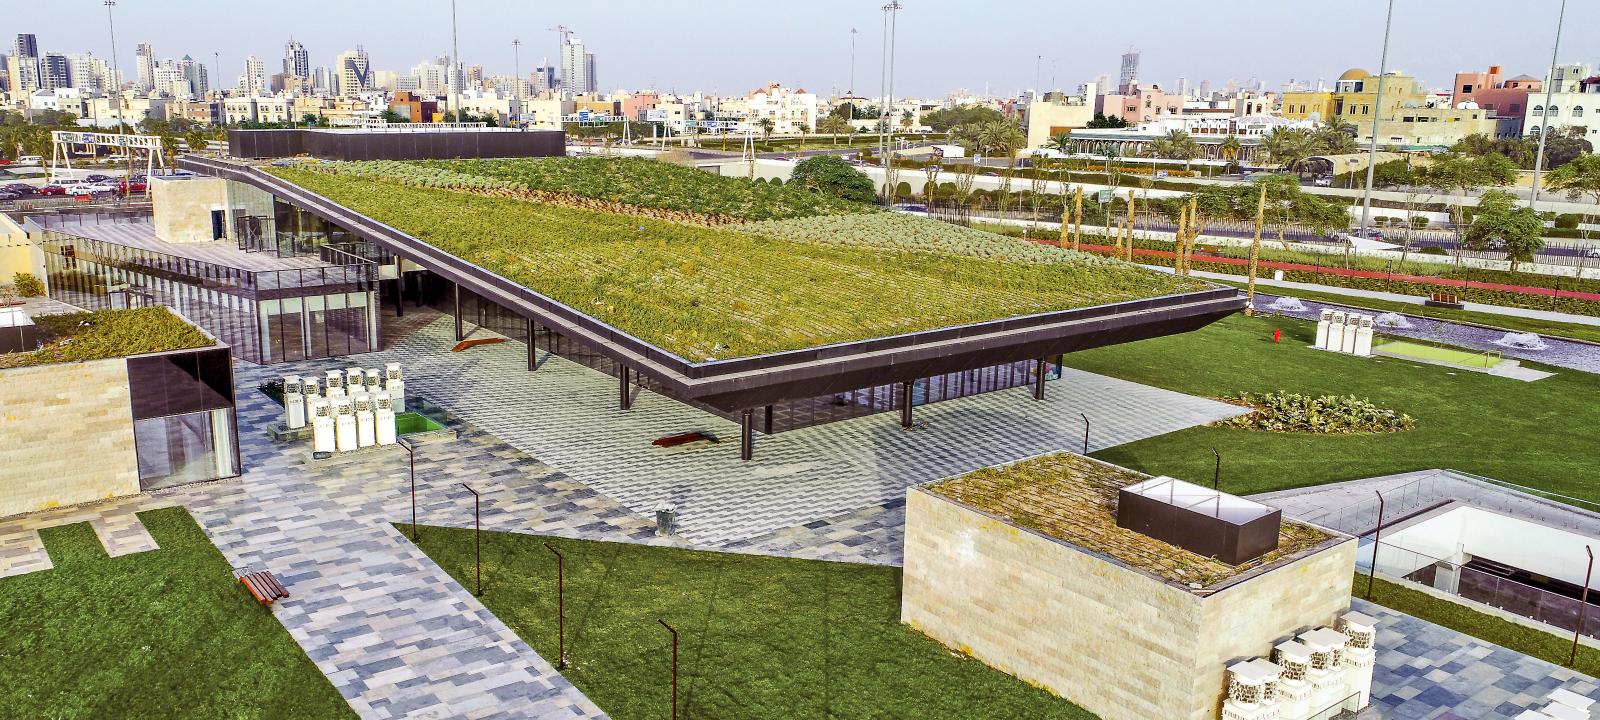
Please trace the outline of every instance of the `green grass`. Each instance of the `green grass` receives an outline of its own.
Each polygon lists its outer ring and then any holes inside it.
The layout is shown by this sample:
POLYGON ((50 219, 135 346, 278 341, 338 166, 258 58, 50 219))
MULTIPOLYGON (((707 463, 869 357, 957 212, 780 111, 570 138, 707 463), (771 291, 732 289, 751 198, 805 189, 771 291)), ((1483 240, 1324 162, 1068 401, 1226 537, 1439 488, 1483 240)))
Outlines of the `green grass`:
POLYGON ((1425 344, 1400 340, 1392 340, 1376 345, 1373 349, 1375 353, 1380 351, 1409 358, 1427 361, 1441 362, 1474 367, 1491 368, 1500 364, 1502 360, 1498 353, 1493 354, 1425 344))
MULTIPOLYGON (((1286 296, 1383 312, 1395 312, 1440 320, 1467 323, 1520 332, 1532 332, 1542 335, 1600 343, 1600 325, 1563 322, 1476 311, 1430 307, 1412 303, 1347 295, 1329 291, 1325 292, 1258 284, 1257 292, 1278 296, 1286 296)), ((1247 282, 1228 280, 1212 280, 1218 283, 1244 288, 1247 282)))
MULTIPOLYGON (((741 357, 1172 293, 1201 287, 1200 283, 1079 254, 1060 253, 1055 261, 1023 263, 963 255, 954 244, 948 253, 808 242, 511 198, 408 185, 395 180, 274 167, 277 174, 475 264, 531 288, 690 361, 741 357)), ((867 223, 878 214, 851 216, 867 223)), ((944 224, 925 220, 931 228, 943 231, 944 224)))
MULTIPOLYGON (((483 533, 484 603, 544 657, 557 658, 555 558, 542 544, 549 542, 565 553, 567 653, 572 665, 563 675, 617 720, 663 720, 670 716, 670 637, 657 618, 677 628, 680 638, 679 717, 730 720, 741 718, 1060 718, 1086 720, 1095 716, 1050 694, 949 650, 899 623, 898 568, 550 538, 511 533, 483 533)), ((472 531, 428 527, 421 531, 421 548, 466 587, 474 587, 472 531)))
POLYGON ((139 516, 161 549, 109 559, 87 522, 40 532, 56 568, 0 580, 0 667, 4 667, 4 682, 0 682, 0 717, 11 718, 295 718, 353 718, 353 712, 279 623, 234 580, 228 563, 183 508, 142 512, 139 516))
POLYGON ((208 346, 215 344, 201 331, 163 307, 134 309, 113 309, 34 317, 46 343, 35 351, 0 355, 0 369, 57 363, 87 361, 208 346))
POLYGON ((414 412, 406 412, 396 415, 396 435, 404 435, 442 430, 443 426, 432 419, 414 412))
MULTIPOLYGON (((1374 579, 1371 601, 1389 608, 1521 653, 1566 667, 1571 651, 1571 635, 1564 637, 1528 627, 1383 579, 1374 579)), ((1591 676, 1600 675, 1600 650, 1579 644, 1574 669, 1591 676)), ((1352 595, 1364 598, 1368 584, 1367 576, 1358 572, 1354 577, 1352 595)))
POLYGON ((1468 371, 1385 358, 1361 358, 1311 349, 1316 324, 1288 318, 1251 318, 1236 314, 1195 332, 1069 354, 1066 361, 1072 367, 1206 397, 1282 391, 1321 395, 1354 395, 1416 418, 1416 429, 1397 433, 1331 436, 1269 433, 1224 427, 1196 427, 1097 452, 1094 457, 1154 475, 1165 474, 1208 485, 1214 472, 1213 446, 1221 453, 1223 489, 1237 493, 1255 493, 1444 466, 1593 501, 1600 501, 1600 448, 1592 441, 1596 414, 1593 398, 1600 397, 1600 376, 1556 367, 1556 376, 1529 383, 1468 371), (1274 327, 1285 331, 1281 345, 1271 342, 1274 327))

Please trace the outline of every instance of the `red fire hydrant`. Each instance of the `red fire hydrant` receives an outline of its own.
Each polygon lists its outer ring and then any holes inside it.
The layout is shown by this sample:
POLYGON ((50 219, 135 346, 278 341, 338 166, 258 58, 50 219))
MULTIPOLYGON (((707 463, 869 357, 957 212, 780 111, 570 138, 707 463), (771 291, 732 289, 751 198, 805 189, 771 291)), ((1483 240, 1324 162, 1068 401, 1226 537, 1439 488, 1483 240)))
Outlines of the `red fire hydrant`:
POLYGON ((1275 344, 1281 342, 1281 329, 1275 327, 1273 334, 1273 339, 1275 344))

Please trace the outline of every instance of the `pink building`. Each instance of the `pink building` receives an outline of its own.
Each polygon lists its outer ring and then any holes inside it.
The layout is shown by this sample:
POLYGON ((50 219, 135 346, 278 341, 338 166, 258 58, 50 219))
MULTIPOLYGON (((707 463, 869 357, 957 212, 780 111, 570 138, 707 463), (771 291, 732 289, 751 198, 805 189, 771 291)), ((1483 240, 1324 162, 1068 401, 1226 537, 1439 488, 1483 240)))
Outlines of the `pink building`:
POLYGON ((642 91, 625 95, 621 101, 621 109, 622 115, 630 120, 639 121, 644 119, 645 112, 655 108, 660 101, 658 93, 652 91, 642 91))
POLYGON ((1111 94, 1099 96, 1097 100, 1096 112, 1109 117, 1119 117, 1131 124, 1143 122, 1180 114, 1184 98, 1178 95, 1168 95, 1156 84, 1147 85, 1133 83, 1124 94, 1111 94))
POLYGON ((1459 108, 1462 103, 1472 102, 1488 112, 1489 116, 1500 118, 1516 118, 1519 129, 1528 109, 1528 97, 1530 93, 1542 92, 1542 80, 1526 75, 1521 75, 1508 79, 1503 79, 1501 66, 1491 65, 1486 72, 1456 73, 1451 104, 1459 108))

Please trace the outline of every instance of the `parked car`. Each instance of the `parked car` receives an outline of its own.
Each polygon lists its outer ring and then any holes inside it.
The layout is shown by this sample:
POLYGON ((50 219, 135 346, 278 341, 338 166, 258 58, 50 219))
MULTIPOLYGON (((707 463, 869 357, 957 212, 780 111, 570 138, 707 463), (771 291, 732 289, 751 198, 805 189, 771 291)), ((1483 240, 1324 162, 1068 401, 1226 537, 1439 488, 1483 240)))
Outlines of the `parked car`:
POLYGON ((112 181, 112 177, 101 174, 91 174, 83 178, 83 182, 90 183, 102 183, 112 181))
POLYGON ((71 195, 91 195, 110 192, 114 192, 118 190, 116 184, 100 183, 78 183, 65 187, 65 193, 71 195))
POLYGON ((38 189, 38 194, 44 196, 57 196, 66 194, 66 190, 64 186, 53 184, 43 186, 38 189))
POLYGON ((12 183, 0 187, 0 190, 14 193, 23 196, 29 196, 38 194, 38 189, 30 185, 22 183, 12 183))
POLYGON ((4 190, 0 190, 0 202, 7 202, 22 199, 23 196, 14 192, 4 190))
POLYGON ((1313 185, 1317 187, 1331 187, 1332 183, 1332 178, 1329 176, 1318 176, 1313 179, 1313 185))
POLYGON ((20 165, 38 165, 42 164, 43 160, 42 156, 34 155, 24 155, 19 157, 18 157, 15 164, 20 165))
POLYGON ((142 193, 146 191, 147 187, 146 183, 142 181, 129 182, 125 182, 118 183, 118 191, 133 193, 142 193))
POLYGON ((1600 258, 1600 247, 1590 247, 1585 249, 1583 255, 1587 258, 1600 258))

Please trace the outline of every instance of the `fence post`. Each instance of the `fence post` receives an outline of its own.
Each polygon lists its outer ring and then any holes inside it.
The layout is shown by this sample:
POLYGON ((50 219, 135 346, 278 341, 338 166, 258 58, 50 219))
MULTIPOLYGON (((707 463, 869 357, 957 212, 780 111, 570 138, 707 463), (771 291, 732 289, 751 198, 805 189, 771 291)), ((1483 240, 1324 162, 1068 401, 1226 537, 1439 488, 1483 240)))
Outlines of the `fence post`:
POLYGON ((476 576, 476 596, 482 596, 481 575, 481 506, 479 493, 465 483, 461 483, 461 486, 473 494, 474 498, 475 522, 475 554, 476 576))
POLYGON ((1370 601, 1376 572, 1378 552, 1384 515, 1384 499, 1381 492, 1376 492, 1379 504, 1378 522, 1374 532, 1374 539, 1369 578, 1365 599, 1370 601))
POLYGON ((1592 546, 1586 545, 1586 552, 1588 556, 1588 567, 1586 571, 1584 586, 1581 595, 1578 620, 1574 633, 1573 643, 1569 657, 1568 667, 1573 667, 1575 663, 1576 652, 1586 617, 1587 599, 1594 561, 1594 554, 1592 550, 1592 546))
POLYGON ((559 550, 549 543, 545 541, 544 546, 556 555, 558 563, 558 656, 556 665, 557 669, 565 669, 567 665, 566 655, 564 647, 564 556, 559 550))
POLYGON ((671 720, 677 720, 678 712, 677 694, 678 688, 678 632, 663 620, 658 618, 658 622, 671 634, 672 649, 671 654, 671 720))

